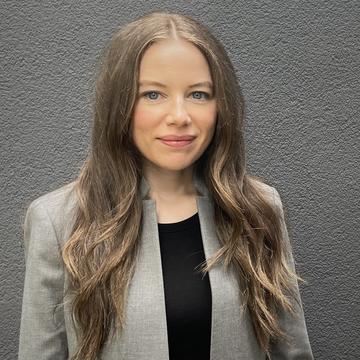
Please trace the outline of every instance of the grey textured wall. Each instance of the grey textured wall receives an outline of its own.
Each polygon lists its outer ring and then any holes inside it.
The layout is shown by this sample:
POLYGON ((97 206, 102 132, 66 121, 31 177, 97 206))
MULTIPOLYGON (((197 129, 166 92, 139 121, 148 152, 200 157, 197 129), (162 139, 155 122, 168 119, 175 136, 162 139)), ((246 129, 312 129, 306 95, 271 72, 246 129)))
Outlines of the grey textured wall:
POLYGON ((309 334, 316 359, 360 359, 359 333, 360 321, 359 291, 360 285, 359 167, 360 163, 359 138, 360 134, 359 107, 360 6, 358 1, 241 1, 233 2, 189 1, 113 1, 101 2, 29 1, 3 1, 1 5, 1 97, 1 133, 0 270, 1 290, 0 359, 16 359, 24 272, 24 263, 21 225, 26 207, 32 199, 63 184, 75 177, 84 158, 90 135, 90 118, 89 98, 92 91, 94 67, 104 43, 118 26, 150 10, 161 9, 173 10, 192 15, 212 28, 228 50, 243 88, 247 106, 246 113, 247 158, 249 171, 262 177, 280 191, 288 217, 298 272, 309 284, 300 285, 309 334))

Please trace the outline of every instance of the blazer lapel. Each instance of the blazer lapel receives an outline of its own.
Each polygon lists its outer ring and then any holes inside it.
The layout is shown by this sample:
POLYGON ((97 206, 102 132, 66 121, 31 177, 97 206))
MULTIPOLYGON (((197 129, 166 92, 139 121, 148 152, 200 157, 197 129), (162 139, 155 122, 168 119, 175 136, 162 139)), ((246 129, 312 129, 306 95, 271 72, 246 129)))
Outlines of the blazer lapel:
MULTIPOLYGON (((256 340, 250 315, 241 295, 240 284, 233 266, 226 272, 220 263, 209 271, 209 277, 212 295, 212 314, 211 347, 210 360, 236 360, 240 359, 255 360, 265 359, 265 355, 260 348, 256 340)), ((217 236, 214 218, 214 206, 213 199, 203 181, 199 176, 195 175, 194 180, 195 185, 204 195, 197 197, 197 203, 202 237, 205 255, 205 259, 209 259, 222 246, 217 236)))
MULTIPOLYGON (((252 324, 247 308, 243 303, 238 281, 235 273, 231 267, 227 273, 222 267, 222 263, 209 271, 209 277, 212 295, 212 314, 211 347, 210 360, 232 360, 239 359, 255 360, 265 359, 256 341, 252 324)), ((213 218, 214 209, 212 200, 208 197, 198 197, 197 200, 201 231, 205 255, 205 259, 209 259, 221 246, 218 239, 213 218)))

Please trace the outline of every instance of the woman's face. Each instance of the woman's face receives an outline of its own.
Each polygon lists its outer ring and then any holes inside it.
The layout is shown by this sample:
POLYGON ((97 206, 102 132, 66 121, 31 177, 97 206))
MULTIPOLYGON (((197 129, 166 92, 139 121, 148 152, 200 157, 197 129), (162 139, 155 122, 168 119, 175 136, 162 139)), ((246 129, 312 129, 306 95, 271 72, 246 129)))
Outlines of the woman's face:
POLYGON ((145 167, 154 167, 169 170, 182 170, 192 165, 202 154, 210 143, 215 129, 217 112, 216 107, 216 100, 213 96, 211 75, 206 59, 195 46, 184 40, 165 39, 153 44, 144 52, 139 71, 139 90, 132 121, 132 134, 134 142, 144 159, 145 167), (193 136, 193 141, 170 141, 166 143, 160 139, 166 136, 193 136))

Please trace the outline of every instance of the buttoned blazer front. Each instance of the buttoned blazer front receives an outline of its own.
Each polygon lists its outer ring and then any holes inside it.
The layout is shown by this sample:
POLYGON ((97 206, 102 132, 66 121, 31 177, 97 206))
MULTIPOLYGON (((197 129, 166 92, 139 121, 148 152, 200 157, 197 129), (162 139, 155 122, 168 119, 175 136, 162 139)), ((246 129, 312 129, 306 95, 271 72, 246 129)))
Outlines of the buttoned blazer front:
MULTIPOLYGON (((60 250, 69 237, 74 218, 76 199, 74 188, 75 181, 62 187, 47 193, 32 201, 27 210, 24 223, 24 244, 26 268, 24 286, 19 343, 19 360, 39 360, 70 359, 75 352, 77 341, 71 318, 70 299, 66 293, 69 283, 68 274, 61 259, 60 250)), ((107 340, 99 358, 105 360, 168 360, 169 356, 164 292, 155 200, 147 198, 150 183, 142 176, 140 188, 143 204, 142 230, 139 256, 137 262, 135 272, 129 287, 126 305, 126 322, 123 332, 107 340)), ((209 271, 209 277, 212 297, 211 342, 210 360, 265 360, 265 355, 259 347, 247 307, 242 300, 241 292, 235 274, 232 269, 227 272, 219 265, 209 271)), ((296 289, 301 306, 297 306, 298 317, 294 318, 284 312, 280 312, 280 323, 284 331, 294 339, 290 346, 284 342, 273 343, 271 349, 272 359, 313 359, 297 282, 296 289)), ((219 249, 220 244, 216 234, 213 217, 214 211, 213 200, 202 179, 194 175, 194 183, 199 193, 196 197, 201 232, 206 260, 219 249)), ((275 188, 265 184, 261 184, 264 191, 272 200, 277 207, 282 220, 284 241, 290 246, 280 196, 275 188)), ((292 253, 289 249, 289 263, 295 268, 292 253)))

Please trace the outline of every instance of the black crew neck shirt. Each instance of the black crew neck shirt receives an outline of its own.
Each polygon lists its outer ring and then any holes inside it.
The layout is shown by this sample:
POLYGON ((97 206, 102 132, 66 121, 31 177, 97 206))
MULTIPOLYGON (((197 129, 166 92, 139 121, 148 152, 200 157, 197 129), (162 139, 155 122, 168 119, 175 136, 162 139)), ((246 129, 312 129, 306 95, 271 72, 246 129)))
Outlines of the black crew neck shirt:
POLYGON ((205 260, 198 213, 186 219, 175 223, 158 223, 160 245, 164 286, 168 336, 169 360, 208 360, 210 356, 211 326, 211 316, 212 304, 210 283, 208 274, 203 278, 198 266, 205 260))

